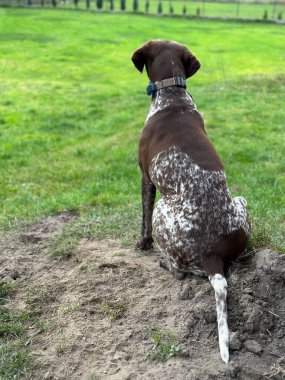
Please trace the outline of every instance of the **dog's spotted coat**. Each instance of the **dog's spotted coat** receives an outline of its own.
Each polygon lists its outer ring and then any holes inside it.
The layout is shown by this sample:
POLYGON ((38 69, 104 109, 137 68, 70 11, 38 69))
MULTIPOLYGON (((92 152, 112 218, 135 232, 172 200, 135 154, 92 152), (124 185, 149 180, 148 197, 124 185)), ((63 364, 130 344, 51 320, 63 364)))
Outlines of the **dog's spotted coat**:
POLYGON ((228 234, 238 229, 243 228, 248 236, 249 232, 249 225, 247 217, 246 202, 243 197, 232 198, 226 183, 225 171, 210 171, 202 169, 193 161, 189 155, 181 151, 179 147, 173 146, 166 151, 161 152, 153 158, 150 170, 150 176, 153 183, 159 190, 162 197, 157 203, 153 216, 154 237, 159 248, 167 257, 176 269, 187 272, 194 268, 200 267, 202 256, 209 254, 220 236, 228 234))
MULTIPOLYGON (((168 88, 160 90, 154 98, 151 104, 151 106, 148 114, 145 123, 153 116, 158 112, 168 107, 175 106, 176 110, 178 108, 177 101, 177 88, 172 87, 168 87, 168 88)), ((179 99, 180 113, 190 112, 197 111, 196 106, 191 96, 185 91, 179 93, 179 99)))
MULTIPOLYGON (((208 275, 201 267, 202 256, 210 254, 220 236, 227 235, 236 230, 242 228, 249 237, 250 229, 245 200, 243 197, 232 197, 226 183, 226 176, 224 171, 212 171, 203 169, 188 155, 177 146, 171 146, 170 148, 157 154, 152 160, 150 170, 150 177, 152 182, 161 193, 161 198, 157 203, 153 215, 153 221, 154 237, 159 248, 164 255, 165 265, 172 273, 191 272, 197 274, 208 275)), ((223 361, 227 363, 229 359, 229 334, 227 322, 227 280, 220 274, 213 274, 209 279, 215 291, 220 352, 223 361)), ((186 91, 181 94, 180 98, 168 96, 176 89, 167 89, 159 92, 153 100, 147 119, 177 102, 182 105, 181 112, 198 112, 194 102, 191 97, 186 91)))

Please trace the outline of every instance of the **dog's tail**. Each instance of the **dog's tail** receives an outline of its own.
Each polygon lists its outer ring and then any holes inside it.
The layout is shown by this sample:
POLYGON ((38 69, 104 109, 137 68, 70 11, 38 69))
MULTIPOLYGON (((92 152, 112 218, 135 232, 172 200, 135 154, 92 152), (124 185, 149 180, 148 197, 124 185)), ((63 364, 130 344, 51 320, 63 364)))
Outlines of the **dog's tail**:
POLYGON ((227 283, 226 279, 223 275, 219 274, 209 275, 209 279, 215 291, 216 306, 217 314, 218 331, 219 339, 219 345, 221 357, 224 362, 228 364, 229 358, 229 333, 227 321, 227 283))

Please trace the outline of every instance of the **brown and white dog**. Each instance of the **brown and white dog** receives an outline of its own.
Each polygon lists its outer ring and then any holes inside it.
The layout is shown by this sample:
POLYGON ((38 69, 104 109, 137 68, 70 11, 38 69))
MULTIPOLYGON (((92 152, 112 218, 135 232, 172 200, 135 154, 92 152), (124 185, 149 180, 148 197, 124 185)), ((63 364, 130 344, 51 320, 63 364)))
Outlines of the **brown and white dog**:
POLYGON ((229 359, 229 335, 227 321, 227 282, 223 271, 227 264, 241 254, 245 247, 250 231, 245 199, 241 197, 233 198, 227 186, 224 168, 220 158, 207 136, 202 118, 193 100, 186 90, 185 80, 195 74, 201 64, 185 46, 172 41, 153 40, 146 43, 133 53, 132 60, 136 68, 141 72, 145 66, 151 85, 147 88, 152 97, 151 107, 145 123, 139 146, 139 164, 142 171, 142 198, 143 208, 142 235, 138 247, 142 250, 149 250, 153 244, 152 231, 153 226, 155 242, 163 254, 161 266, 168 270, 178 279, 183 279, 188 272, 207 275, 215 291, 220 351, 222 360, 227 363, 229 359), (160 192, 161 198, 157 203, 154 211, 156 188, 160 192))

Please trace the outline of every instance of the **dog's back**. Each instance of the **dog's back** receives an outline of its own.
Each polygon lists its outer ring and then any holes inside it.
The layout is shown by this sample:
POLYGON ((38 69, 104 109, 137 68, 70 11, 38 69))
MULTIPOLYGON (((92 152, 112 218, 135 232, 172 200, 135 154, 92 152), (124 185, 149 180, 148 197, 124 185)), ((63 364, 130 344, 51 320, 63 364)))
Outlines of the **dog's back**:
POLYGON ((183 89, 170 87, 159 91, 154 97, 146 121, 139 145, 139 162, 142 167, 150 167, 151 161, 156 154, 166 150, 172 146, 177 146, 194 160, 197 165, 206 170, 223 170, 223 164, 215 149, 209 140, 206 133, 203 120, 191 96, 183 89))

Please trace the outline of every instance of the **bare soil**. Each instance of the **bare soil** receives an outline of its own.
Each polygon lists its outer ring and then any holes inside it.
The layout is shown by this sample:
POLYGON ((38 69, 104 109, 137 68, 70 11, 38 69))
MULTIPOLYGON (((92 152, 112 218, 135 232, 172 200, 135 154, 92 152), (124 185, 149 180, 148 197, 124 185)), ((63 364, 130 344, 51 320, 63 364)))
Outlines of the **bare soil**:
POLYGON ((159 254, 155 250, 145 255, 133 248, 121 246, 120 241, 81 241, 73 257, 65 261, 51 258, 46 252, 52 238, 74 217, 70 214, 64 213, 58 216, 47 218, 29 226, 15 235, 1 234, 0 279, 17 284, 16 293, 7 306, 14 309, 26 309, 33 312, 26 344, 31 353, 31 358, 35 366, 33 374, 27 377, 34 379, 120 379, 190 380, 217 379, 285 379, 285 292, 284 288, 285 272, 285 256, 266 249, 259 251, 256 255, 241 259, 232 266, 228 274, 229 290, 228 303, 229 325, 231 332, 231 345, 230 362, 227 366, 220 359, 218 347, 214 293, 208 280, 192 276, 180 282, 159 266, 159 254), (172 357, 165 361, 152 361, 147 354, 154 349, 149 330, 154 326, 173 333, 179 345, 185 352, 184 356, 172 357))

